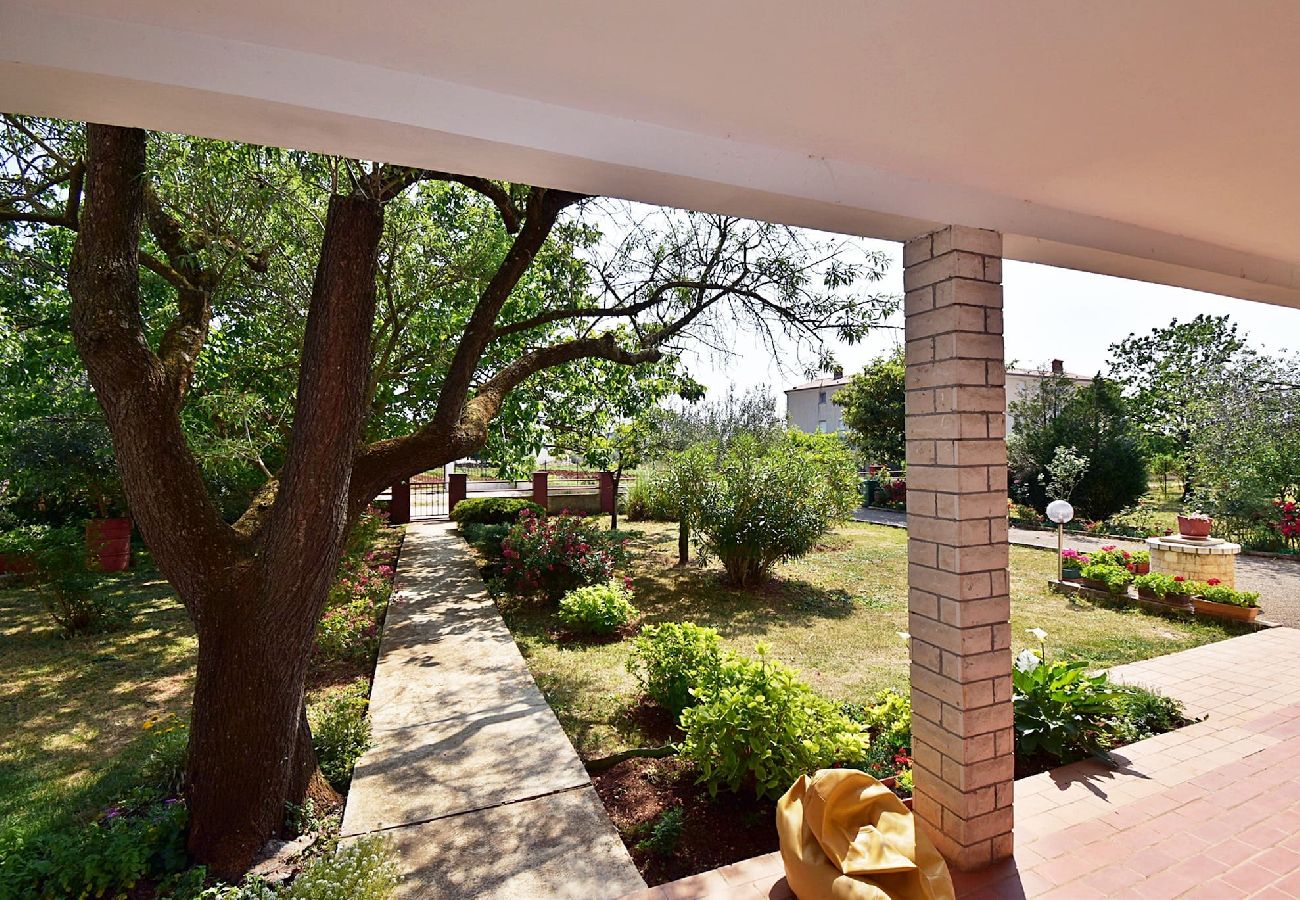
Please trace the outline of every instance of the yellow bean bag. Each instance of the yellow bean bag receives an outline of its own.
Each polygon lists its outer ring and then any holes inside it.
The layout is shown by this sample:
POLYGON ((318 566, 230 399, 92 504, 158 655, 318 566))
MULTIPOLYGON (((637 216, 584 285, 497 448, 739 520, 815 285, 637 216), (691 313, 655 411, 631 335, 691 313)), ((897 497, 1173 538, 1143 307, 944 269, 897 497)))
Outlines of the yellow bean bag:
POLYGON ((782 856, 789 885, 800 900, 954 900, 954 889, 946 864, 925 835, 916 828, 914 816, 891 790, 863 771, 847 769, 828 769, 800 778, 778 803, 776 818, 782 856))

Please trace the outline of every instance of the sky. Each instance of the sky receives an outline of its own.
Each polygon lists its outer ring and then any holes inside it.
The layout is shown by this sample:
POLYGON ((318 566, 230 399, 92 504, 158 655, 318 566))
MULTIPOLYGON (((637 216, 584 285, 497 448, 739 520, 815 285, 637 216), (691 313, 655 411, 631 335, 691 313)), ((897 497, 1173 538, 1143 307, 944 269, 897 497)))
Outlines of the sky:
MULTIPOLYGON (((1187 320, 1201 313, 1231 316, 1253 345, 1274 353, 1300 350, 1300 310, 1160 285, 1034 264, 1005 261, 1004 266, 1004 316, 1007 359, 1022 367, 1037 368, 1059 357, 1071 374, 1092 375, 1105 370, 1110 345, 1135 332, 1141 334, 1169 324, 1172 319, 1187 320)), ((783 390, 804 379, 804 365, 789 347, 779 360, 748 335, 734 335, 735 357, 726 360, 691 353, 684 358, 693 375, 707 387, 710 399, 724 393, 730 383, 741 390, 765 385, 779 398, 778 411, 784 413, 783 390)), ((832 345, 847 374, 860 370, 865 363, 902 340, 902 311, 888 323, 897 327, 880 330, 859 346, 832 345)), ((887 277, 874 289, 902 295, 901 244, 863 240, 863 247, 887 252, 892 260, 887 277)))

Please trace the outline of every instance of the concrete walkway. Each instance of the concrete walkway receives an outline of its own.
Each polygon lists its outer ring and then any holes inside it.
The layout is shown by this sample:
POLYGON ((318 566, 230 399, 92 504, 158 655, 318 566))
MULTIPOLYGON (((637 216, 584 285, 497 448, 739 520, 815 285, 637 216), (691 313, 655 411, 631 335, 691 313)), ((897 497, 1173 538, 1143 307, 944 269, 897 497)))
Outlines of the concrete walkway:
MULTIPOLYGON (((954 875, 957 896, 966 900, 1020 900, 1026 898, 1163 900, 1167 898, 1300 898, 1300 630, 1276 628, 1113 669, 1116 679, 1150 687, 1184 702, 1189 713, 1205 721, 1114 751, 1116 768, 1089 760, 1015 782, 1015 857, 980 873, 954 875)), ((631 895, 641 900, 693 897, 790 899, 779 854, 770 854, 631 895)))
POLYGON ((645 886, 573 748, 533 680, 520 653, 483 584, 463 542, 446 522, 409 525, 399 564, 396 593, 386 619, 370 705, 374 744, 356 768, 341 830, 345 837, 380 832, 390 839, 400 855, 405 877, 399 896, 406 898, 483 898, 568 897, 589 900, 619 896, 645 886))
MULTIPOLYGON (((1268 621, 1300 628, 1300 560, 1242 555, 1237 560, 1237 589, 1259 592, 1268 621)), ((1143 542, 1098 538, 1066 533, 1065 545, 1079 550, 1098 549, 1103 546, 1114 545, 1131 551, 1148 549, 1143 542)), ((1014 544, 1056 550, 1056 534, 1052 532, 1012 527, 1009 540, 1014 544)), ((897 511, 871 508, 859 508, 854 515, 855 521, 906 528, 906 514, 897 511)))

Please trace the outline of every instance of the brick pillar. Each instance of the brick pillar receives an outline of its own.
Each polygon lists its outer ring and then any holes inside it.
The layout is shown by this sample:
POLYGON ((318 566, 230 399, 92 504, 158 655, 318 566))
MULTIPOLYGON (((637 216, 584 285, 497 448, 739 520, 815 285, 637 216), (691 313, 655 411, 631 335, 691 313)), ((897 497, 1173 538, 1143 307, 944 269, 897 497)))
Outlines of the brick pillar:
POLYGON ((389 513, 390 524, 406 524, 410 522, 411 496, 409 481, 404 480, 393 485, 391 489, 391 497, 389 513))
POLYGON ((452 512, 458 503, 466 499, 467 495, 467 473, 453 473, 448 476, 448 515, 452 512))
POLYGON ((915 811, 940 850, 958 869, 975 869, 1012 854, 1014 744, 1010 650, 1005 396, 1000 233, 951 225, 905 244, 905 281, 907 495, 915 811))
POLYGON ((610 515, 614 514, 616 501, 613 472, 603 471, 598 473, 600 504, 600 510, 602 514, 610 515))
POLYGON ((541 506, 543 510, 549 510, 548 501, 548 473, 544 471, 533 472, 532 479, 532 498, 533 502, 541 506))

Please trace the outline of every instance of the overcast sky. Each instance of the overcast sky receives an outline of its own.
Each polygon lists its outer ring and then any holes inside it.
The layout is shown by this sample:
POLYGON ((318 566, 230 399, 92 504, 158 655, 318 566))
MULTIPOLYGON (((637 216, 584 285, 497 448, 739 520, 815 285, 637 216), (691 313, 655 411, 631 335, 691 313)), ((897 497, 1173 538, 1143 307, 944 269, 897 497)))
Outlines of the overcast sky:
MULTIPOLYGON (((1058 357, 1064 360, 1067 371, 1088 376, 1105 369, 1109 346, 1133 332, 1144 333, 1177 319, 1186 320, 1198 314, 1231 315, 1254 344, 1272 352, 1300 350, 1300 310, 1123 279, 1039 265, 1007 261, 1004 265, 1005 326, 1007 359, 1032 368, 1058 357)), ((721 361, 696 355, 685 360, 696 378, 708 386, 711 397, 724 392, 730 382, 742 388, 767 384, 780 399, 779 410, 784 412, 783 390, 802 379, 803 363, 787 352, 780 366, 769 351, 743 335, 736 336, 737 357, 721 361)), ((861 346, 835 348, 848 373, 859 370, 866 362, 901 339, 901 330, 882 330, 861 346)), ((863 240, 864 247, 884 250, 894 260, 880 290, 902 294, 901 245, 863 240)), ((901 311, 892 324, 902 326, 901 311)))

